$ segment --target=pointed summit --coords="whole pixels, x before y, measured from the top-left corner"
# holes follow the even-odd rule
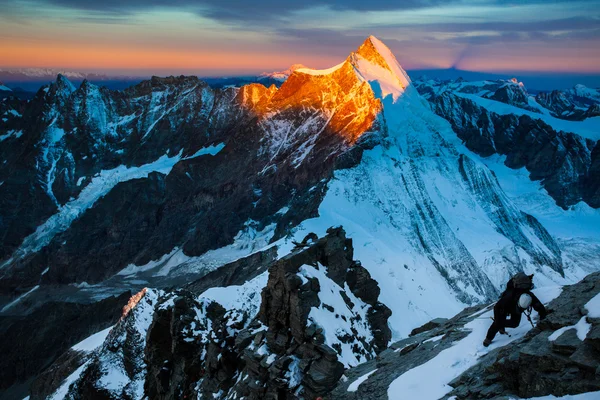
[[[59,72],[56,79],[54,84],[56,88],[56,90],[66,94],[69,95],[75,91],[76,87],[72,84],[70,80],[60,73]]]
[[[403,93],[407,87],[411,85],[411,81],[407,74],[400,65],[391,51],[386,45],[374,36],[369,36],[356,52],[352,53],[348,59],[356,69],[358,74],[367,81],[372,82],[379,82],[382,98],[391,93],[395,100]]]
[[[376,47],[376,43],[380,43],[380,48],[383,48],[389,52],[389,49],[380,41],[374,36],[369,36],[357,50],[354,54],[356,54],[360,56],[374,64],[378,65],[384,68],[389,69],[387,61],[384,57],[380,52],[378,47]]]

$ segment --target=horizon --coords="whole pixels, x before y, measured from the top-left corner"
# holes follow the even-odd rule
[[[193,74],[199,76],[249,76],[265,72],[282,71],[298,63],[317,69],[330,67],[344,59],[368,36],[373,34],[387,44],[406,70],[453,70],[501,75],[551,75],[570,74],[588,76],[600,75],[600,0],[515,2],[509,0],[437,1],[412,0],[404,5],[390,4],[386,1],[376,1],[369,4],[331,0],[325,2],[281,3],[266,1],[255,3],[251,7],[237,0],[215,2],[211,0],[166,2],[161,0],[129,2],[125,4],[109,1],[99,4],[82,0],[39,0],[10,2],[1,0],[4,4],[0,27],[0,50],[4,55],[0,69],[44,68],[134,76]]]
[[[520,71],[490,72],[472,71],[449,68],[450,69],[405,69],[412,79],[421,79],[425,78],[443,80],[453,80],[462,78],[469,81],[480,80],[506,80],[515,78],[524,83],[525,87],[532,91],[564,90],[580,84],[593,88],[600,88],[600,74],[591,74],[575,72],[557,73],[550,72]],[[251,79],[263,74],[283,72],[275,69],[252,73],[227,75],[223,70],[221,74],[204,75],[195,71],[141,71],[137,76],[133,70],[129,73],[121,71],[79,70],[64,68],[0,68],[0,72],[16,72],[26,70],[46,69],[51,70],[54,74],[65,73],[96,75],[106,78],[106,81],[119,81],[135,83],[148,79],[154,76],[162,77],[175,76],[195,76],[201,79]],[[28,81],[18,80],[13,81],[9,80],[3,82],[10,87],[24,89],[31,91],[36,91],[42,86],[53,81],[55,76],[51,79],[36,77],[32,76]],[[83,79],[66,77],[73,82],[79,82]],[[103,80],[89,80],[102,86]],[[21,87],[24,83],[28,88]]]

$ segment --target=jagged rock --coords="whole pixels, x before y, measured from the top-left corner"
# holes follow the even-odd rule
[[[324,238],[313,238],[287,256],[270,263],[261,296],[254,292],[237,293],[242,299],[232,298],[228,300],[242,301],[239,308],[227,308],[209,296],[222,288],[209,289],[200,295],[187,289],[170,292],[144,290],[132,298],[125,317],[110,333],[102,348],[87,361],[79,378],[71,386],[68,398],[88,397],[114,399],[126,397],[138,398],[140,393],[152,399],[211,398],[216,394],[249,399],[314,398],[325,395],[332,390],[351,361],[373,359],[389,342],[391,335],[387,320],[392,312],[369,293],[367,297],[373,305],[363,301],[367,287],[378,293],[379,289],[366,271],[352,257],[352,244],[342,228],[330,228]],[[258,275],[238,289],[261,279],[265,256],[256,256],[231,264],[221,276],[229,282],[232,270],[244,276],[254,270]],[[346,318],[332,331],[328,324],[336,316]],[[343,287],[349,287],[345,276],[361,277],[353,281],[351,290],[345,294]],[[313,317],[314,312],[328,312],[327,320]],[[202,279],[188,286],[196,289],[203,286]],[[323,298],[337,299],[332,305],[324,303]],[[108,382],[120,375],[119,383]],[[222,279],[211,277],[208,281]]]
[[[412,330],[409,336],[414,336],[420,333],[428,331],[439,327],[448,321],[448,319],[446,318],[436,318],[419,327]]]
[[[353,263],[348,270],[346,278],[349,287],[355,295],[367,303],[373,305],[375,304],[380,293],[379,287],[376,281],[372,279],[368,271],[358,263]]]

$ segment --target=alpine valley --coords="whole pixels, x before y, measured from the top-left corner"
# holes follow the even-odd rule
[[[412,81],[386,46],[372,35],[340,64],[322,71],[296,65],[284,72],[260,75],[250,84],[216,87],[194,77],[154,77],[119,92],[84,81],[77,88],[62,74],[27,100],[0,89],[0,196],[0,394],[3,398],[60,399],[285,399],[348,398],[352,399],[525,398],[554,395],[585,399],[600,395],[600,271],[600,91],[579,85],[570,90],[531,95],[518,80],[469,82],[421,79]],[[489,349],[481,346],[492,313],[489,304],[497,299],[511,276],[520,271],[535,275],[536,293],[553,313],[532,329],[525,320],[512,336],[499,338]],[[536,365],[534,375],[518,380],[514,371]]]

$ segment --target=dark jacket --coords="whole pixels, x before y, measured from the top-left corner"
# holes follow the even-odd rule
[[[547,312],[543,304],[539,300],[531,291],[523,289],[507,289],[502,295],[501,297],[494,307],[494,319],[498,321],[502,325],[506,320],[506,316],[515,313],[524,311],[518,305],[519,299],[522,294],[527,294],[531,296],[533,309],[539,314],[542,319],[546,316]]]
[[[486,336],[490,340],[492,340],[498,331],[502,330],[507,327],[512,328],[518,327],[520,323],[522,313],[524,310],[519,307],[518,302],[521,295],[526,293],[530,295],[532,299],[532,308],[537,311],[541,319],[545,318],[547,314],[545,307],[531,291],[524,289],[516,289],[508,289],[504,292],[499,300],[494,307],[494,321],[490,327]]]

